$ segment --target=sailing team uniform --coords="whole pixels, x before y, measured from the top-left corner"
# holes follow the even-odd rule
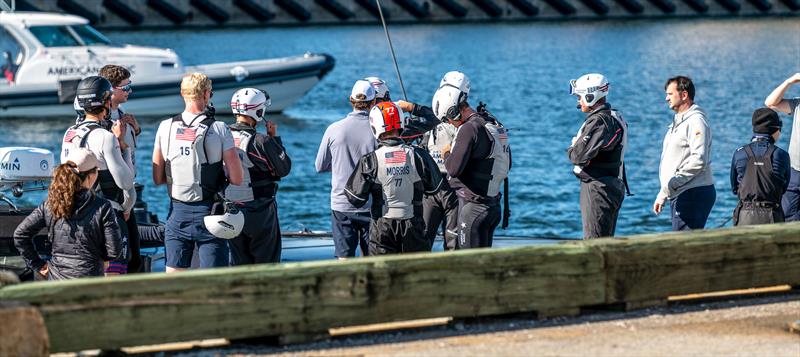
[[[232,261],[232,265],[237,265],[281,262],[281,234],[277,212],[276,196],[279,180],[289,174],[291,167],[291,160],[285,150],[280,137],[272,137],[256,132],[255,127],[242,123],[236,123],[229,126],[235,145],[243,166],[243,180],[241,185],[229,185],[225,191],[225,198],[240,205],[245,217],[245,225],[240,235],[229,241]]]

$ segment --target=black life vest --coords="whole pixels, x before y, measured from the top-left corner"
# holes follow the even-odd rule
[[[751,145],[744,146],[744,150],[748,158],[746,170],[743,178],[738,189],[738,196],[741,201],[746,202],[767,202],[775,204],[780,204],[783,193],[783,188],[774,180],[773,173],[772,156],[776,148],[773,144],[769,144],[764,154],[760,156],[756,156],[752,150]]]

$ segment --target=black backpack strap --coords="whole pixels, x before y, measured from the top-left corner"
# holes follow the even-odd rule
[[[744,150],[748,158],[751,158],[755,156],[750,146],[751,145],[745,145],[744,148]]]
[[[79,144],[80,149],[81,148],[85,148],[89,137],[90,133],[95,130],[101,128],[101,126],[99,123],[87,122],[89,123],[85,122],[81,124],[79,124],[89,127],[89,131],[84,135]]]
[[[626,169],[624,161],[622,163],[622,173],[623,175],[622,180],[625,187],[626,192],[626,196],[633,196],[635,195],[631,193],[628,182],[627,178]]]
[[[503,213],[501,229],[506,229],[509,225],[509,220],[511,213],[509,203],[509,181],[507,177],[504,180],[504,186],[503,209]]]

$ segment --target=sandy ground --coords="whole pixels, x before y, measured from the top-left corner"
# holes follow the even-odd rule
[[[800,293],[786,293],[775,295],[700,302],[672,302],[669,306],[632,312],[592,311],[578,317],[540,320],[522,316],[451,322],[447,325],[381,333],[372,333],[337,337],[327,341],[280,347],[236,344],[218,348],[197,349],[189,351],[161,353],[156,355],[199,356],[258,356],[265,355],[310,356],[549,356],[661,356],[687,355],[710,356],[775,356],[800,357],[800,334],[789,332],[788,324],[800,319]]]

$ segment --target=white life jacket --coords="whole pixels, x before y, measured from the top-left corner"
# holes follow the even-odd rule
[[[444,163],[444,156],[443,152],[446,147],[451,145],[456,135],[456,128],[452,124],[446,123],[442,123],[437,125],[435,129],[431,131],[427,138],[427,142],[425,143],[429,153],[436,163],[441,173],[446,173],[446,169]]]
[[[510,145],[508,141],[508,130],[498,122],[486,121],[485,128],[492,142],[492,146],[490,154],[486,159],[492,159],[493,163],[490,174],[491,176],[487,189],[487,196],[494,197],[499,194],[501,185],[508,176],[510,169]]]
[[[101,124],[95,121],[88,120],[77,124],[69,128],[65,133],[62,142],[62,162],[68,157],[70,149],[85,148],[90,149],[87,144],[90,133],[95,130],[106,130]],[[111,172],[107,168],[98,170],[98,174],[94,189],[98,196],[121,205],[124,201],[124,193],[122,189],[118,187]],[[121,206],[114,206],[121,209]],[[93,153],[96,157],[98,154]]]
[[[180,114],[172,118],[170,125],[168,141],[166,149],[166,173],[170,197],[176,200],[184,202],[195,202],[212,199],[215,194],[220,192],[225,183],[225,179],[222,160],[215,163],[208,163],[204,142],[210,128],[214,121],[213,117],[204,119],[197,124],[185,125]]]
[[[252,183],[250,169],[256,165],[249,159],[247,151],[250,144],[254,136],[252,133],[244,130],[230,130],[234,139],[234,144],[241,161],[243,168],[243,177],[241,185],[237,185],[229,184],[225,191],[225,197],[229,200],[239,202],[248,202],[255,199],[254,193],[251,184]]]
[[[421,179],[416,169],[414,152],[412,147],[405,145],[397,146],[381,146],[375,152],[377,167],[377,181],[382,187],[383,200],[382,217],[392,219],[411,219],[414,215],[414,207],[413,203],[415,186]]]

